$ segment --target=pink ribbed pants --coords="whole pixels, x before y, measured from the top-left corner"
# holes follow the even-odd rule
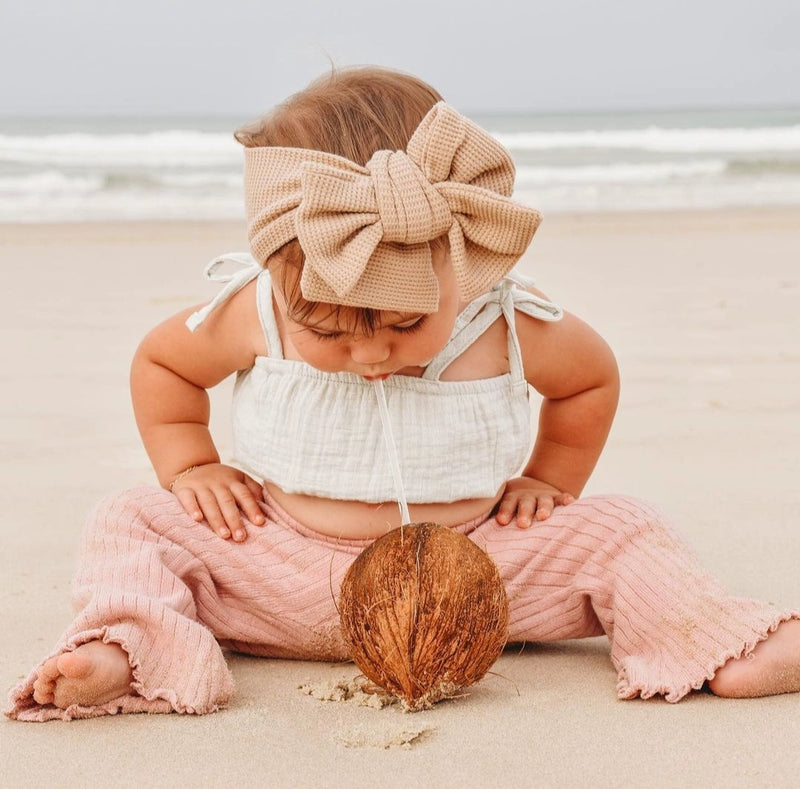
[[[38,705],[31,696],[36,670],[11,693],[9,716],[23,720],[67,719],[137,711],[207,713],[224,706],[234,690],[221,646],[262,656],[330,660],[347,659],[334,600],[347,568],[367,542],[330,539],[308,530],[270,502],[263,506],[268,520],[263,528],[247,524],[248,538],[243,544],[223,540],[186,515],[174,495],[157,488],[140,488],[103,500],[89,518],[73,590],[76,617],[51,655],[97,639],[120,644],[129,655],[136,692],[100,706],[62,709]],[[702,686],[726,660],[748,653],[783,621],[800,615],[729,595],[699,567],[690,552],[652,507],[626,497],[590,497],[556,510],[551,518],[524,531],[513,524],[501,528],[493,518],[458,527],[494,559],[506,584],[510,608],[510,642],[549,641],[607,634],[621,698],[662,694],[671,702]]]

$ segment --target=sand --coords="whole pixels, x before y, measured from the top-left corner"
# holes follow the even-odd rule
[[[800,768],[800,695],[733,702],[698,693],[674,706],[660,700],[618,702],[605,639],[594,639],[508,651],[470,695],[410,716],[394,705],[375,708],[347,698],[325,700],[326,688],[351,687],[358,672],[351,664],[318,664],[230,656],[238,691],[229,710],[209,716],[129,716],[49,724],[0,723],[0,787],[83,786],[224,787],[429,787],[795,786]],[[624,380],[620,410],[609,444],[587,492],[633,493],[659,503],[674,519],[705,563],[732,591],[790,606],[800,602],[800,209],[548,217],[522,266],[552,298],[596,326],[617,351]],[[2,513],[0,685],[5,693],[47,651],[69,619],[68,589],[83,517],[96,498],[111,490],[154,480],[136,434],[127,391],[128,362],[140,337],[155,323],[189,303],[207,300],[215,291],[199,276],[205,261],[220,252],[245,248],[243,228],[237,224],[125,224],[0,226],[3,284],[0,332],[2,355]],[[214,394],[214,427],[225,456],[229,451],[227,383]]]

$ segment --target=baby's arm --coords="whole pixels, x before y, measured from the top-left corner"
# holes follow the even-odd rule
[[[574,316],[566,313],[561,321],[554,323],[543,322],[517,312],[516,321],[527,381],[543,396],[536,441],[531,455],[521,477],[509,481],[497,515],[498,522],[505,525],[516,515],[518,526],[529,526],[533,520],[545,520],[555,506],[567,504],[579,496],[594,468],[606,441],[616,410],[619,393],[619,377],[615,359],[608,345],[594,330]]]
[[[187,310],[160,324],[145,337],[135,354],[131,370],[131,390],[136,420],[144,444],[161,485],[172,489],[188,513],[198,521],[205,519],[220,536],[244,539],[241,512],[255,523],[264,523],[258,502],[261,497],[261,485],[238,469],[222,464],[208,428],[210,412],[207,390],[235,371],[251,367],[257,354],[265,353],[263,334],[258,320],[253,282],[211,314],[197,332],[191,333],[183,322],[193,310]],[[183,471],[196,467],[183,477]]]

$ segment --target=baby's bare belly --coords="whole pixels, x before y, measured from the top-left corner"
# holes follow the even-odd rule
[[[333,500],[298,494],[288,494],[271,483],[265,483],[266,490],[288,514],[305,526],[323,535],[347,539],[374,539],[401,524],[400,510],[396,502],[372,504],[362,502]],[[489,514],[502,496],[502,488],[495,497],[465,500],[446,504],[410,504],[409,511],[411,522],[433,522],[446,526],[454,526]]]

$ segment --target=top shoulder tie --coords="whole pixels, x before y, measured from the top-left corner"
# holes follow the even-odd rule
[[[209,281],[224,283],[224,286],[210,302],[190,315],[186,321],[186,325],[193,333],[215,309],[252,281],[264,270],[249,253],[239,252],[221,254],[209,262],[205,267],[204,275]],[[231,273],[219,273],[219,269],[227,263],[232,263],[238,266],[238,270]]]

